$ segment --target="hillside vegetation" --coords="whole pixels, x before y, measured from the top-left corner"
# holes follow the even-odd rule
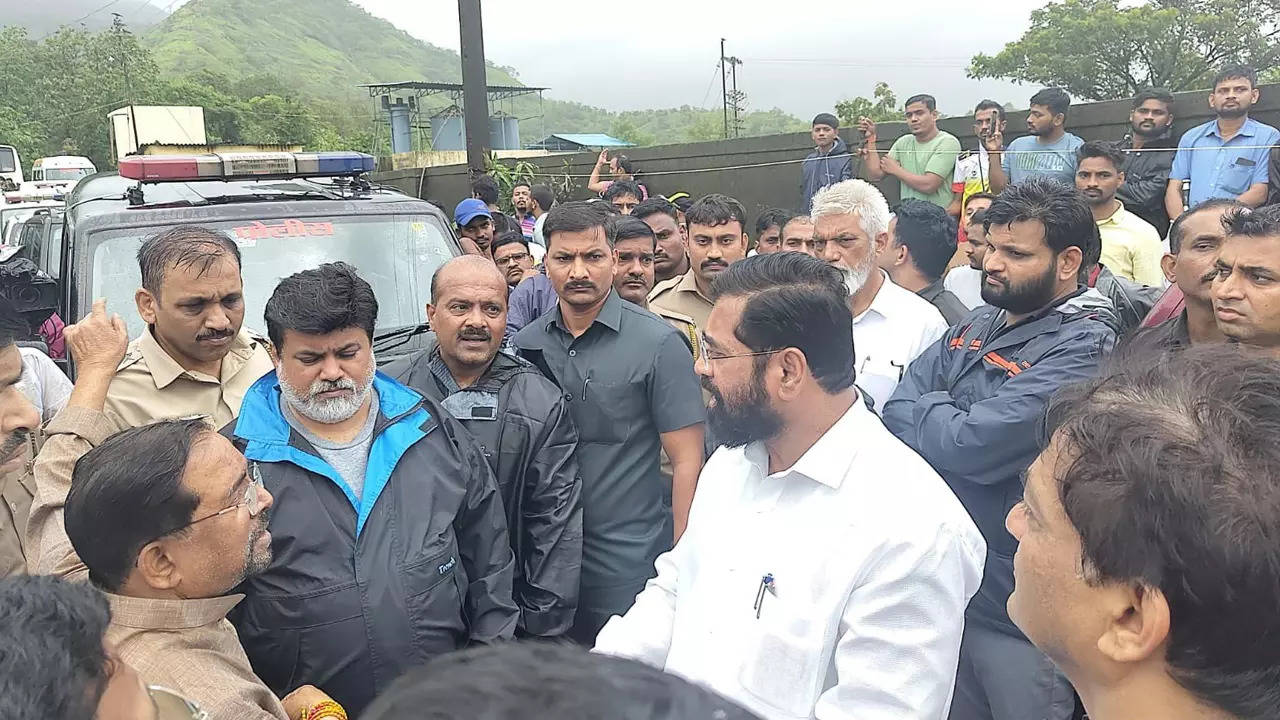
[[[234,81],[260,74],[273,75],[301,96],[348,102],[352,112],[371,122],[373,104],[359,84],[407,80],[460,82],[460,58],[456,52],[425,43],[346,0],[192,0],[141,37],[163,75],[176,76],[211,70]],[[522,122],[522,141],[538,140],[544,125],[547,132],[604,132],[641,144],[713,139],[722,135],[722,111],[688,107],[617,113],[579,103],[546,99],[540,107],[535,96],[512,100],[511,111],[524,119],[545,112],[545,118]],[[805,129],[803,122],[778,110],[749,113],[744,119],[744,131],[751,136]],[[487,75],[489,84],[523,85],[514,69],[489,65]],[[428,98],[426,107],[440,107],[448,102],[442,97]]]

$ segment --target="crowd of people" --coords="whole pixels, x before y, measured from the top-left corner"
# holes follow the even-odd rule
[[[751,222],[741,202],[724,194],[661,197],[637,182],[630,161],[600,155],[586,201],[557,201],[549,186],[516,184],[505,216],[492,178],[481,177],[453,213],[463,251],[432,276],[425,343],[393,358],[374,351],[379,301],[356,267],[332,262],[288,276],[269,292],[262,336],[248,330],[241,270],[238,244],[215,229],[177,225],[142,243],[136,309],[147,328],[133,340],[103,300],[63,333],[76,378],[45,417],[24,397],[23,319],[0,297],[0,570],[0,716],[58,719],[583,718],[920,718],[957,720],[1271,718],[1280,699],[1280,484],[1280,456],[1269,440],[1280,424],[1280,205],[1266,205],[1279,132],[1246,117],[1259,92],[1251,69],[1227,68],[1209,96],[1218,118],[1168,142],[1173,98],[1157,89],[1134,98],[1131,135],[1121,143],[1085,142],[1065,130],[1070,98],[1054,87],[1032,96],[1027,135],[1006,144],[1003,107],[986,100],[975,109],[975,152],[938,129],[934,98],[915,95],[904,106],[909,132],[880,154],[874,122],[864,119],[858,165],[828,113],[814,119],[815,152],[803,162],[803,212],[770,208]],[[902,184],[896,208],[870,183],[891,175]]]

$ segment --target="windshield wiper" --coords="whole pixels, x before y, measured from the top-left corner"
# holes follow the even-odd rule
[[[394,329],[374,336],[372,346],[375,353],[394,349],[406,344],[415,337],[431,332],[430,324],[424,322]]]

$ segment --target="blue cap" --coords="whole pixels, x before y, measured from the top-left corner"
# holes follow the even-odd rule
[[[492,219],[492,216],[488,209],[486,204],[481,200],[476,198],[469,198],[461,201],[455,208],[454,217],[455,221],[458,226],[465,226],[472,220],[477,217],[482,216]]]

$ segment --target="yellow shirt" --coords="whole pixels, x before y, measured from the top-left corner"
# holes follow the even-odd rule
[[[221,428],[236,418],[245,394],[252,384],[274,367],[263,339],[254,337],[242,329],[223,359],[219,378],[185,369],[162,349],[148,328],[131,344],[110,386],[104,412],[121,428],[141,426],[160,418],[207,415],[215,428]]]
[[[1158,232],[1153,226],[1125,209],[1122,203],[1117,203],[1119,207],[1110,217],[1097,222],[1102,241],[1101,262],[1116,275],[1124,277],[1147,286],[1161,287],[1165,279],[1160,263],[1164,250],[1163,243]]]

